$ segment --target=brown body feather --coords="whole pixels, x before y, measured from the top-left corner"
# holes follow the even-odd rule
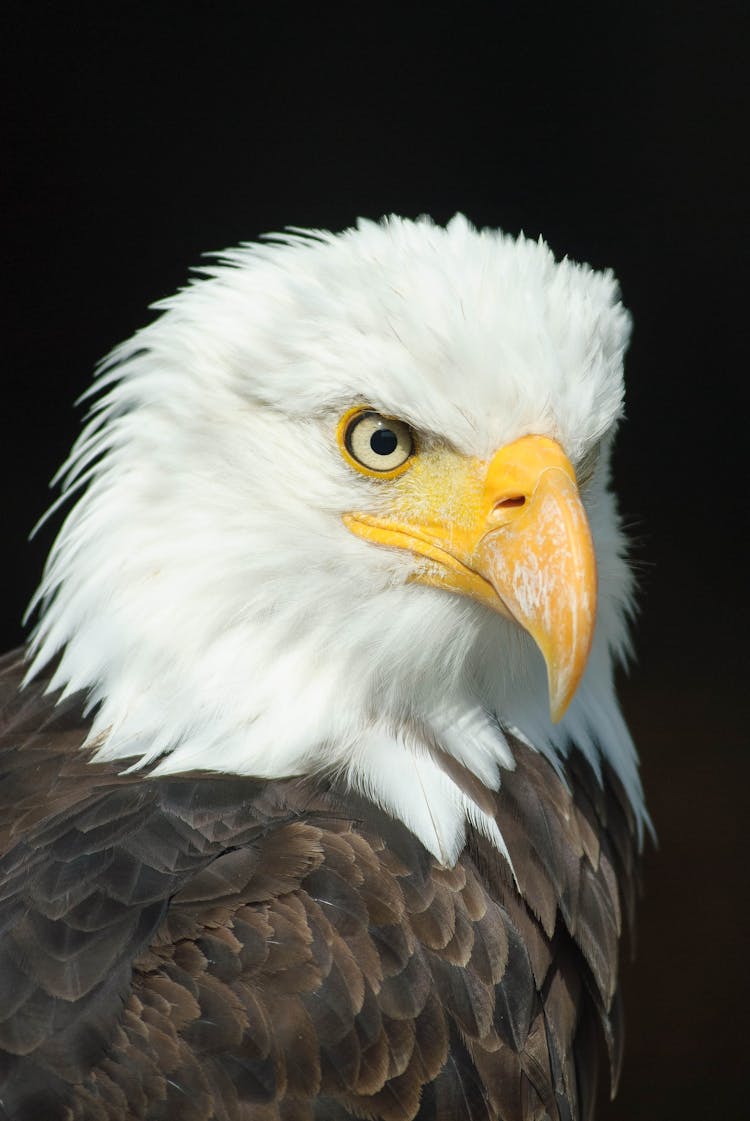
[[[407,831],[372,806],[323,781],[264,781],[202,772],[158,779],[87,761],[80,697],[54,704],[40,681],[19,693],[23,662],[18,654],[0,662],[0,1118],[21,1121],[119,1121],[127,1118],[184,1121],[410,1121],[589,1121],[593,1114],[600,1036],[607,1042],[613,1081],[619,1072],[622,1036],[616,989],[622,911],[632,919],[638,844],[628,804],[612,774],[598,780],[580,755],[572,754],[565,784],[541,755],[513,740],[517,765],[491,798],[517,874],[483,837],[472,834],[455,868],[443,869]]]

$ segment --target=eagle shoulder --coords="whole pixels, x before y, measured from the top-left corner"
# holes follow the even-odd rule
[[[594,1105],[598,1033],[603,1027],[616,1079],[621,1037],[616,986],[622,911],[630,913],[637,860],[634,822],[612,775],[596,778],[581,758],[572,753],[563,776],[523,743],[513,742],[517,769],[504,775],[495,810],[514,868],[480,835],[472,832],[455,868],[443,868],[405,828],[335,784],[298,780],[270,782],[204,772],[159,778],[90,760],[81,747],[87,729],[78,697],[60,701],[44,695],[44,680],[18,692],[23,663],[18,655],[0,664],[3,723],[0,732],[0,986],[0,1117],[31,1120],[114,1121],[125,1117],[272,1121],[346,1121],[363,1115],[389,1121],[589,1119]]]

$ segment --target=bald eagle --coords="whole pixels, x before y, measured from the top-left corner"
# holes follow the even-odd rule
[[[363,222],[341,234],[297,231],[229,251],[160,307],[162,315],[114,351],[98,373],[86,426],[58,478],[68,511],[36,596],[37,623],[27,647],[0,662],[0,1117],[17,1121],[210,1121],[561,1121],[593,1117],[601,1041],[616,1086],[623,1041],[617,977],[620,937],[632,914],[640,851],[648,822],[633,745],[617,705],[612,669],[626,652],[631,579],[609,476],[610,447],[623,409],[623,358],[630,327],[613,274],[555,258],[545,244],[473,227],[459,215],[443,229],[427,219]]]

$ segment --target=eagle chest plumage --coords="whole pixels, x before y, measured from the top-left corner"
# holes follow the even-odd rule
[[[614,1086],[622,1045],[617,988],[618,946],[631,919],[638,857],[648,823],[635,748],[617,704],[613,668],[627,656],[632,582],[608,467],[621,409],[629,321],[612,275],[555,258],[543,243],[475,229],[458,215],[443,230],[427,219],[363,222],[341,234],[291,234],[233,251],[161,306],[162,315],[114,351],[98,373],[90,415],[59,477],[66,514],[33,605],[38,619],[25,649],[0,664],[0,1121],[591,1121],[603,1039]]]
[[[0,1116],[19,1121],[98,1121],[139,1118],[341,1121],[362,1117],[431,1121],[589,1118],[594,1107],[598,1036],[603,1026],[613,1079],[617,1079],[622,1038],[615,979],[623,912],[632,918],[636,846],[634,821],[614,775],[597,780],[583,758],[572,752],[566,782],[530,747],[514,742],[517,764],[494,797],[515,871],[474,831],[454,868],[442,867],[406,829],[331,783],[188,774],[149,779],[82,755],[80,697],[53,706],[42,681],[18,694],[21,661],[11,657],[2,666],[3,720],[0,758],[2,923],[0,938]]]

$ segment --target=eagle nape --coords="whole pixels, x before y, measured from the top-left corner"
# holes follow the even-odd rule
[[[93,386],[94,405],[60,478],[65,518],[41,579],[29,643],[0,661],[0,1121],[591,1121],[602,1081],[616,1088],[623,1046],[617,958],[633,916],[643,835],[649,828],[635,750],[617,703],[612,674],[625,653],[632,582],[608,466],[624,402],[623,361],[631,324],[612,274],[555,258],[545,244],[473,227],[459,214],[444,227],[392,217],[339,233],[287,233],[228,251],[161,307],[161,316],[111,353]]]

